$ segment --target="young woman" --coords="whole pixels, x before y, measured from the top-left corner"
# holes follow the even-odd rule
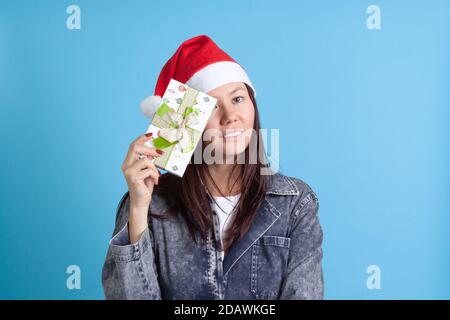
[[[249,161],[252,152],[265,155],[259,133],[260,125],[254,88],[243,68],[223,51],[208,36],[197,36],[182,43],[163,68],[158,79],[153,104],[164,92],[171,77],[218,99],[217,104],[204,130],[218,132],[206,141],[201,141],[203,150],[208,147],[223,155],[226,161],[190,163],[181,179],[169,173],[161,175],[151,160],[164,152],[144,145],[152,136],[142,135],[132,142],[121,167],[129,188],[118,205],[115,228],[108,250],[102,276],[104,292],[107,299],[323,299],[322,248],[322,231],[318,217],[319,201],[313,190],[302,180],[273,172],[258,155],[255,162]],[[244,163],[235,160],[244,155]],[[255,143],[256,148],[250,148],[251,143]]]

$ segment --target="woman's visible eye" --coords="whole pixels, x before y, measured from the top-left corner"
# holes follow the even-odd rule
[[[236,103],[242,102],[244,99],[244,97],[243,96],[240,96],[233,98],[233,102]]]

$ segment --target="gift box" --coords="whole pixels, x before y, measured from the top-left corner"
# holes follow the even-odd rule
[[[180,177],[182,177],[206,126],[208,120],[216,104],[217,99],[202,92],[194,89],[178,81],[171,79],[163,96],[161,104],[157,109],[149,126],[147,132],[153,132],[153,139],[146,142],[148,146],[164,151],[164,154],[152,160],[156,166]]]

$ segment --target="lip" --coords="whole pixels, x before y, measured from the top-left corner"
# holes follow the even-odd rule
[[[224,132],[226,133],[223,133],[222,138],[227,139],[225,140],[235,139],[241,135],[244,131],[243,129],[229,129]]]

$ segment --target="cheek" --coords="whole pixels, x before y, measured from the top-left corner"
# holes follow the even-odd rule
[[[213,114],[212,114],[208,120],[206,125],[205,128],[206,129],[219,129],[220,127],[220,119],[217,115],[217,113]]]
[[[215,141],[217,135],[219,135],[220,125],[220,121],[214,117],[212,115],[208,121],[203,132],[202,137],[204,141],[203,143],[206,145]]]
[[[253,128],[255,115],[255,112],[253,104],[251,104],[247,106],[244,113],[243,114],[243,118],[245,122],[247,127],[252,128]]]

